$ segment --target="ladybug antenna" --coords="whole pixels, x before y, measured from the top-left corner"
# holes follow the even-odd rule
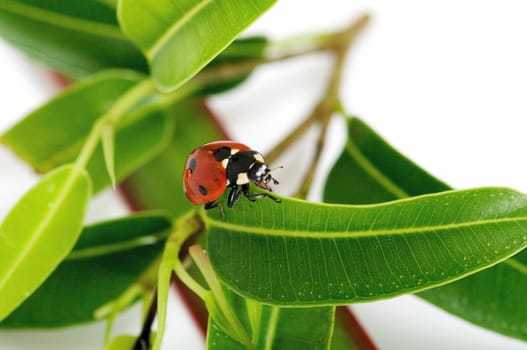
[[[273,184],[277,185],[280,183],[270,174],[269,173],[270,179],[268,179],[273,181]],[[282,169],[284,168],[283,165],[279,165],[281,166],[277,166],[271,169],[269,169],[269,172],[271,172],[278,169]]]

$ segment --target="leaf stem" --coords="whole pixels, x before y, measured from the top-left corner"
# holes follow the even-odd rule
[[[150,78],[146,78],[134,86],[127,92],[103,115],[102,115],[94,125],[82,149],[75,162],[75,168],[78,170],[86,169],[86,167],[101,138],[105,128],[109,126],[114,128],[124,115],[127,110],[128,110],[149,94],[155,92],[155,86]]]
[[[195,212],[196,211],[189,211],[176,219],[174,231],[169,237],[165,246],[161,262],[159,266],[157,294],[158,330],[152,349],[160,349],[163,337],[166,321],[166,311],[168,300],[168,294],[170,287],[171,278],[174,271],[177,273],[181,272],[177,266],[181,263],[179,257],[179,253],[184,242],[190,237],[203,229],[203,224]],[[143,331],[136,343],[145,342],[149,342],[150,332]],[[180,277],[184,283],[188,282],[188,278]],[[197,293],[202,293],[202,288],[196,290],[192,289]],[[197,284],[190,283],[190,288],[196,287]]]
[[[189,248],[189,253],[200,270],[208,285],[213,295],[220,312],[228,323],[230,327],[225,327],[235,333],[231,335],[241,342],[249,349],[254,348],[251,339],[240,321],[231,307],[223,292],[221,285],[213,269],[209,259],[199,244],[195,244]]]

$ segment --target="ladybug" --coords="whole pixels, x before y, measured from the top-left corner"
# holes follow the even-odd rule
[[[261,188],[271,191],[269,183],[279,184],[277,180],[272,177],[271,170],[265,162],[262,154],[243,144],[231,141],[218,141],[205,144],[197,148],[189,155],[185,167],[183,179],[183,189],[187,198],[194,204],[204,204],[206,209],[218,207],[223,218],[222,206],[215,201],[229,188],[227,204],[230,209],[242,195],[253,201],[265,197],[269,197],[278,202],[280,201],[266,193],[250,194],[249,187],[251,182]]]

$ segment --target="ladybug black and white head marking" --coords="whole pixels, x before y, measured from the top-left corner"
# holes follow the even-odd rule
[[[263,157],[259,152],[252,150],[247,150],[245,151],[241,151],[233,154],[229,157],[226,170],[228,183],[230,185],[244,185],[253,182],[258,186],[266,189],[270,189],[268,183],[273,180],[275,184],[279,183],[271,176],[270,170]]]

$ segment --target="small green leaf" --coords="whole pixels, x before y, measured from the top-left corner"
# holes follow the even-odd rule
[[[112,187],[115,188],[116,186],[116,181],[114,161],[114,144],[115,130],[113,125],[104,125],[101,134],[101,139],[105,164],[108,174],[111,180]]]
[[[153,78],[159,88],[163,91],[173,91],[193,76],[225,48],[250,24],[274,4],[277,0],[236,1],[228,0],[183,0],[176,3],[169,0],[150,1],[146,0],[120,0],[118,8],[118,16],[121,27],[125,33],[143,52],[148,59]]]
[[[70,251],[79,236],[86,207],[91,194],[91,186],[89,176],[84,172],[72,166],[64,166],[48,174],[36,185],[26,193],[18,203],[14,206],[0,226],[0,301],[0,319],[1,321],[38,288]]]
[[[139,50],[123,35],[116,20],[115,8],[102,2],[79,0],[58,1],[46,0],[1,0],[0,5],[0,36],[16,47],[38,60],[65,74],[75,77],[82,77],[104,69],[116,67],[129,68],[147,72],[146,60]]]
[[[243,295],[263,302],[282,305],[335,305],[380,299],[426,289],[455,280],[493,265],[519,252],[527,246],[527,196],[509,189],[497,188],[481,188],[461,191],[453,191],[368,206],[332,205],[282,198],[281,204],[270,200],[260,200],[253,203],[247,200],[240,200],[233,209],[225,210],[225,220],[221,220],[217,211],[207,211],[205,219],[209,234],[208,252],[216,272],[228,285]]]
[[[32,295],[16,310],[0,324],[1,327],[12,328],[46,328],[66,326],[95,320],[95,311],[103,305],[117,298],[134,283],[138,280],[139,276],[153,261],[161,253],[164,241],[171,227],[171,221],[167,217],[157,214],[138,214],[133,216],[107,221],[86,226],[72,251],[36,292]]]
[[[325,188],[324,198],[328,202],[358,204],[387,201],[404,197],[449,190],[448,186],[436,179],[402,155],[359,119],[353,118],[348,123],[349,137],[345,148],[329,175]],[[521,302],[527,294],[527,251],[525,250],[495,266],[445,286],[433,288],[417,295],[456,315],[476,324],[513,337],[527,339],[527,302]]]
[[[90,131],[100,117],[110,110],[120,98],[143,79],[144,75],[134,72],[122,70],[113,70],[98,74],[86,80],[76,84],[57,96],[45,105],[34,111],[0,137],[0,141],[9,147],[20,157],[40,172],[45,172],[57,166],[74,160],[78,154]],[[88,165],[88,171],[92,178],[95,193],[111,184],[112,180],[108,174],[114,174],[114,181],[119,181],[154,157],[167,146],[171,139],[174,128],[173,119],[165,113],[166,108],[153,95],[147,103],[135,107],[117,126],[114,132],[113,142],[109,142],[113,132],[103,133],[103,147],[97,148]],[[115,128],[109,124],[106,128]]]
[[[0,137],[0,141],[9,147],[21,158],[27,162],[39,172],[46,172],[75,158],[95,122],[110,109],[116,100],[144,78],[144,74],[123,70],[113,70],[97,74],[85,80],[73,85],[27,116]]]

